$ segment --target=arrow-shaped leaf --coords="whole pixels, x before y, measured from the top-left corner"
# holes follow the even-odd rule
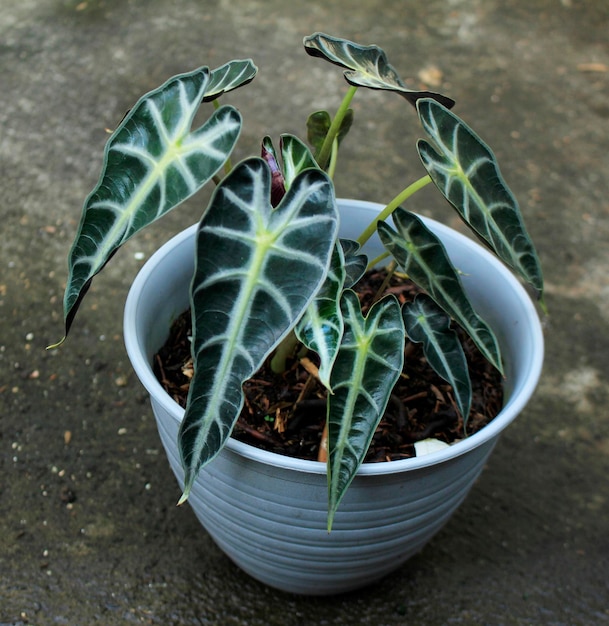
[[[69,256],[69,275],[64,297],[64,311],[67,333],[78,307],[92,280],[122,244],[144,227],[160,217],[193,194],[212,178],[231,153],[241,130],[241,116],[233,107],[221,107],[197,130],[190,132],[195,114],[206,92],[210,78],[208,68],[201,68],[190,73],[176,76],[157,89],[143,96],[125,117],[106,145],[102,173],[97,185],[85,201],[80,226]]]
[[[456,332],[450,326],[450,317],[426,294],[421,293],[411,302],[405,303],[402,308],[402,314],[407,336],[415,343],[422,343],[424,353],[428,363],[437,374],[452,386],[457,404],[466,425],[471,405],[472,391],[466,358],[463,349]]]
[[[345,326],[343,338],[332,372],[331,385],[334,393],[328,396],[328,477],[329,493],[328,530],[330,530],[337,507],[364,459],[376,428],[385,410],[393,388],[403,368],[405,333],[398,300],[392,296],[385,297],[370,308],[366,319],[362,315],[359,301],[354,291],[346,290],[343,295],[341,305]]]
[[[474,310],[463,287],[458,274],[451,262],[442,243],[435,234],[431,232],[417,216],[400,207],[393,214],[393,220],[399,232],[396,232],[383,221],[377,223],[378,234],[383,244],[403,270],[418,286],[428,292],[435,302],[458,323],[470,336],[483,355],[502,373],[502,366],[499,346],[493,331],[478,315]]]
[[[461,217],[486,244],[504,261],[536,289],[539,294],[543,294],[543,278],[539,260],[533,244],[525,228],[517,201],[501,175],[495,156],[489,147],[460,118],[433,100],[422,100],[417,103],[418,113],[424,129],[432,143],[422,140],[418,141],[418,150],[423,163],[437,187],[458,212]]]
[[[298,176],[277,208],[273,209],[270,202],[271,171],[263,159],[253,158],[238,165],[217,188],[201,222],[197,237],[197,257],[192,289],[194,379],[191,383],[185,416],[180,429],[179,442],[185,474],[184,501],[200,468],[218,453],[228,438],[243,404],[242,384],[256,372],[273,349],[295,325],[324,281],[336,241],[338,213],[330,178],[319,170],[307,170]]]
[[[345,272],[343,251],[341,246],[338,242],[333,253],[330,268],[323,285],[309,305],[303,317],[296,326],[296,336],[308,349],[314,351],[320,357],[319,380],[331,392],[330,379],[332,367],[338,351],[344,328],[342,316],[340,309],[340,300],[345,279]]]
[[[353,86],[392,91],[397,92],[414,105],[419,98],[433,98],[449,107],[454,106],[454,101],[447,97],[433,92],[412,90],[407,88],[392,65],[388,63],[385,52],[376,45],[363,46],[344,39],[334,37],[321,33],[316,33],[304,39],[305,50],[309,55],[322,58],[345,69],[344,75],[347,82]]]
[[[233,60],[215,69],[211,73],[210,80],[203,99],[204,103],[216,99],[226,92],[234,90],[251,82],[255,77],[258,70],[250,58],[243,60]]]

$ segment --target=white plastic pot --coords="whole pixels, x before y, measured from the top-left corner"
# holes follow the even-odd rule
[[[326,595],[351,590],[368,584],[391,572],[423,547],[446,522],[467,495],[504,428],[520,413],[534,391],[542,368],[543,338],[538,315],[525,290],[509,270],[478,244],[436,221],[424,220],[442,240],[456,266],[463,272],[463,281],[476,309],[496,331],[506,363],[505,406],[498,416],[481,431],[445,449],[413,459],[363,465],[339,507],[331,534],[326,531],[327,489],[325,464],[270,453],[231,439],[220,455],[201,471],[188,501],[208,533],[234,562],[253,577],[273,587],[298,594]],[[170,240],[153,255],[136,277],[127,299],[124,324],[126,348],[135,371],[149,393],[162,442],[180,487],[184,481],[176,441],[183,410],[168,396],[154,376],[151,365],[153,355],[166,340],[171,322],[189,306],[188,290],[193,270],[195,225]],[[383,207],[377,204],[341,199],[341,237],[355,238]],[[366,246],[371,259],[380,252],[380,241],[374,239]]]

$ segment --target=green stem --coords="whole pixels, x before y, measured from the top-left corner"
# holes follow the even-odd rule
[[[368,226],[361,234],[357,241],[362,247],[376,231],[376,226],[379,221],[387,219],[393,212],[397,208],[411,196],[431,182],[430,176],[426,175],[410,185],[394,198]]]
[[[385,259],[391,255],[388,251],[385,251],[369,262],[367,266],[366,271],[368,271],[372,269],[382,262]]]
[[[397,263],[393,260],[387,267],[387,273],[382,283],[374,297],[372,303],[378,302],[383,295],[385,291],[389,285],[392,278],[395,272],[397,267]]]
[[[337,162],[338,150],[338,141],[336,138],[332,144],[332,148],[330,160],[327,171],[328,176],[332,179],[334,178],[335,170]]]
[[[293,356],[298,340],[293,330],[286,336],[278,346],[274,355],[271,360],[271,370],[276,374],[280,374],[286,371],[286,362],[289,357]]]
[[[320,168],[325,170],[329,162],[334,141],[337,137],[342,124],[351,102],[357,90],[356,86],[350,86],[333,120],[317,157],[318,164]]]

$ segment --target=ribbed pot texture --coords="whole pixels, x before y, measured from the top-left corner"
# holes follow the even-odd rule
[[[505,406],[499,415],[481,431],[445,449],[421,457],[386,463],[363,464],[337,511],[331,534],[326,531],[327,489],[325,465],[267,452],[232,439],[218,457],[201,471],[188,501],[206,530],[223,551],[248,574],[273,587],[298,594],[327,595],[352,590],[374,582],[395,569],[420,550],[446,522],[466,496],[505,427],[520,413],[536,387],[543,361],[543,336],[537,312],[525,290],[508,269],[477,243],[436,221],[424,220],[442,240],[456,266],[463,272],[462,280],[477,310],[496,331],[505,359]],[[178,483],[184,484],[176,439],[183,410],[168,396],[154,376],[151,365],[153,355],[167,338],[171,322],[189,306],[188,290],[194,266],[194,240],[196,225],[174,237],[154,254],[138,274],[127,299],[124,328],[127,351],[137,375],[150,394],[160,436]],[[341,199],[341,237],[355,238],[383,207],[379,204]],[[372,259],[382,251],[378,239],[371,240],[365,249]]]

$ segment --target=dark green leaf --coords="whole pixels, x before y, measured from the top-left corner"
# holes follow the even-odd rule
[[[289,189],[293,181],[298,174],[310,168],[318,168],[317,162],[307,146],[298,138],[292,135],[286,134],[281,136],[281,149],[283,164],[283,173],[285,181],[286,189]]]
[[[418,144],[419,154],[434,183],[463,219],[490,249],[534,287],[541,296],[543,292],[543,277],[537,253],[524,225],[518,203],[502,177],[495,156],[488,146],[455,114],[432,100],[421,100],[417,105],[421,122],[432,143],[422,140]]]
[[[227,92],[248,84],[254,79],[257,73],[257,68],[249,58],[245,60],[233,60],[215,69],[211,72],[209,84],[205,92],[204,102],[212,101]]]
[[[326,388],[330,390],[330,376],[342,337],[344,325],[340,308],[340,300],[345,279],[345,271],[342,247],[337,243],[333,253],[330,268],[323,285],[308,307],[303,317],[296,326],[296,335],[299,341],[318,355],[320,360],[319,371],[319,379]]]
[[[363,318],[357,294],[347,289],[343,294],[341,306],[345,327],[343,338],[332,372],[331,385],[334,393],[328,396],[328,453],[329,495],[328,530],[330,530],[337,507],[364,459],[375,430],[385,410],[393,388],[403,368],[405,332],[398,301],[394,296],[385,297],[370,308],[367,318]]]
[[[331,125],[331,115],[326,111],[318,111],[311,114],[307,121],[307,139],[314,149],[317,155],[320,151]],[[354,113],[352,109],[348,109],[342,122],[337,135],[337,140],[339,145],[347,134],[353,123],[354,117]]]
[[[336,240],[338,212],[330,179],[320,170],[310,169],[297,176],[279,206],[273,210],[270,201],[271,171],[262,159],[253,158],[240,163],[217,188],[201,222],[197,237],[197,256],[192,288],[194,378],[191,383],[185,416],[180,429],[179,442],[185,474],[184,501],[200,468],[216,456],[227,440],[243,404],[242,384],[257,371],[267,356],[297,323],[325,279]]]
[[[78,306],[92,279],[125,241],[192,195],[211,179],[228,158],[238,138],[241,127],[241,116],[233,107],[221,107],[198,129],[191,132],[192,122],[209,84],[209,70],[201,68],[190,73],[176,76],[157,89],[143,96],[125,117],[106,145],[102,172],[98,184],[85,201],[80,226],[69,256],[69,275],[64,297],[64,312],[67,332]]]
[[[392,214],[398,233],[382,221],[377,224],[378,234],[383,244],[403,270],[416,284],[427,292],[439,306],[451,316],[470,336],[484,356],[502,373],[502,366],[499,346],[493,331],[475,312],[469,300],[456,270],[453,266],[442,243],[435,234],[431,232],[417,216],[400,207]]]
[[[368,257],[364,254],[360,252],[360,247],[359,243],[353,240],[344,239],[340,239],[340,243],[342,247],[346,274],[344,284],[344,288],[349,288],[356,284],[364,274],[366,270],[368,262]]]
[[[425,356],[429,364],[435,372],[452,386],[457,404],[466,425],[470,410],[472,391],[466,358],[457,334],[450,326],[450,318],[427,294],[419,294],[414,301],[404,304],[402,308],[402,314],[407,335],[413,342],[422,343]]]
[[[304,39],[305,50],[309,55],[322,58],[345,69],[344,76],[348,83],[352,85],[397,92],[414,105],[419,98],[433,98],[449,107],[454,106],[454,101],[446,96],[427,91],[419,91],[406,88],[403,82],[394,68],[388,63],[385,52],[376,45],[363,46],[344,39],[329,36],[322,33],[316,33]]]

